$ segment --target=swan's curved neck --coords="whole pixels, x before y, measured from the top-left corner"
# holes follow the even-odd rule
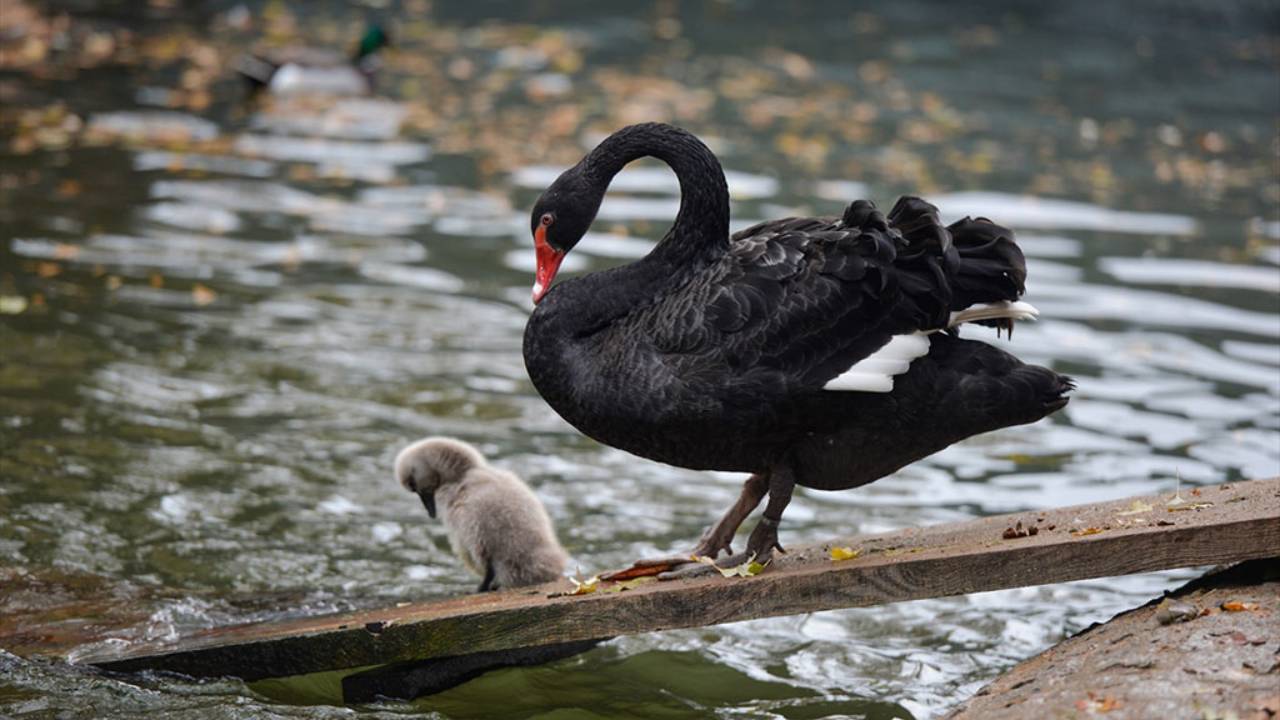
[[[670,166],[678,178],[681,195],[680,209],[673,226],[650,256],[673,262],[683,262],[716,256],[729,245],[729,196],[723,169],[715,156],[698,138],[683,130],[667,125],[648,123],[623,128],[606,139],[583,160],[585,172],[593,184],[603,189],[626,164],[641,157],[651,156],[660,159]]]

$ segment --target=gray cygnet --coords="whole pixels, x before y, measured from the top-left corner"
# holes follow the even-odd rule
[[[538,584],[556,579],[563,575],[569,557],[558,541],[546,510],[528,486],[516,475],[490,466],[477,450],[465,442],[443,437],[430,437],[411,444],[398,454],[395,464],[396,478],[404,488],[418,494],[429,515],[435,519],[438,505],[454,552],[472,572],[484,577],[478,591]]]

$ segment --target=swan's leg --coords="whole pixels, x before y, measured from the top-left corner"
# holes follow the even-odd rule
[[[788,469],[780,468],[770,474],[769,487],[769,499],[762,518],[753,531],[748,542],[747,553],[748,557],[754,557],[757,562],[765,562],[771,557],[774,549],[785,553],[785,549],[779,544],[777,531],[782,515],[791,499],[795,484],[793,475]]]
[[[742,523],[755,509],[769,491],[769,473],[758,473],[750,476],[745,482],[738,498],[720,520],[706,530],[694,550],[689,554],[640,559],[635,562],[631,568],[602,575],[605,580],[647,575],[662,574],[663,579],[688,576],[688,572],[669,576],[672,571],[704,569],[709,572],[711,568],[699,563],[691,563],[691,555],[715,558],[722,550],[727,554],[732,554],[731,543],[736,532]]]
[[[767,476],[769,498],[763,517],[751,534],[746,552],[724,558],[717,564],[725,568],[733,567],[748,561],[767,563],[775,549],[785,553],[778,540],[777,531],[782,514],[789,503],[794,489],[794,479],[789,469],[779,468],[763,476],[752,476],[761,478],[761,485]],[[701,563],[672,567],[658,576],[660,580],[668,580],[695,577],[713,572],[713,568]],[[744,487],[744,498],[747,493]],[[759,502],[759,496],[754,502]]]
[[[694,551],[695,555],[715,558],[722,550],[727,554],[732,554],[731,543],[736,532],[742,523],[755,509],[769,491],[769,474],[753,474],[744,483],[742,491],[738,499],[717,523],[705,531]]]

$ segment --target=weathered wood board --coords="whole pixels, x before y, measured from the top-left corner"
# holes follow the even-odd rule
[[[112,671],[166,670],[199,677],[234,676],[249,680],[522,648],[840,608],[846,608],[1174,568],[1235,562],[1280,555],[1280,477],[1182,491],[1183,502],[1170,507],[1170,496],[1156,496],[992,517],[968,522],[848,538],[794,550],[757,576],[746,578],[708,578],[647,584],[627,591],[548,597],[569,587],[568,582],[378,610],[213,629],[169,644],[141,643],[118,651],[78,659]],[[861,550],[857,558],[835,562],[827,551],[835,544]]]

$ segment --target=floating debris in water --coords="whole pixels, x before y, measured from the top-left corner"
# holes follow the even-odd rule
[[[91,115],[86,132],[87,137],[92,140],[103,140],[124,139],[129,141],[162,145],[214,140],[220,133],[219,127],[211,121],[190,114],[168,111],[120,111]]]
[[[26,310],[29,304],[27,298],[20,296],[5,295],[0,297],[0,314],[11,315],[15,315],[20,314]]]

